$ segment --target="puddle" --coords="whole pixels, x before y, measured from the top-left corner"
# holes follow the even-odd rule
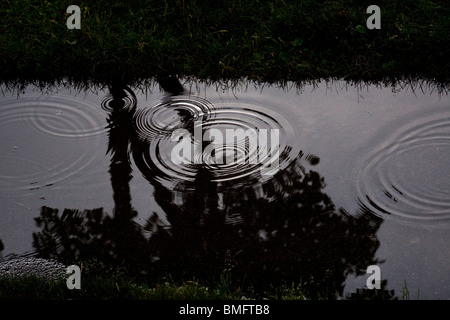
[[[392,290],[400,297],[405,283],[411,292],[420,290],[420,299],[450,299],[450,266],[449,229],[450,207],[450,103],[449,96],[370,86],[364,89],[338,82],[288,90],[273,87],[224,90],[205,85],[171,95],[160,91],[156,85],[147,95],[134,88],[114,88],[113,94],[104,89],[96,93],[59,88],[45,94],[30,87],[18,96],[7,91],[0,99],[0,128],[3,139],[0,143],[0,237],[5,245],[4,256],[34,252],[44,257],[70,259],[75,254],[84,258],[95,256],[106,261],[130,261],[132,272],[148,276],[169,274],[182,278],[216,278],[226,270],[238,279],[244,275],[256,284],[304,279],[310,291],[319,290],[344,296],[365,287],[367,266],[380,265],[385,292]]]

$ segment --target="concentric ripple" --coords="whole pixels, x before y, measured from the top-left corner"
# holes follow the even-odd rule
[[[118,93],[121,95],[119,99],[111,94],[104,98],[101,103],[101,107],[104,111],[111,112],[115,110],[122,109],[128,109],[133,108],[135,107],[137,103],[137,99],[135,95],[132,90],[128,88],[124,88],[124,90],[122,93]],[[127,91],[128,93],[125,92]]]
[[[145,175],[172,188],[179,183],[194,182],[198,176],[199,168],[206,169],[209,173],[211,181],[226,185],[235,185],[248,183],[250,179],[256,179],[260,182],[271,177],[284,168],[297,156],[300,150],[288,145],[287,136],[298,136],[295,128],[284,118],[270,108],[257,103],[236,101],[211,103],[204,99],[181,96],[158,104],[149,109],[136,112],[135,124],[140,140],[146,142],[134,156],[136,162]]]
[[[105,131],[104,114],[100,109],[97,101],[75,98],[69,94],[64,92],[59,94],[43,95],[38,98],[33,94],[30,98],[25,94],[19,98],[2,99],[2,108],[0,111],[0,120],[4,123],[10,121],[22,121],[26,129],[45,138],[60,138],[65,139],[78,138],[91,138],[96,135],[101,134]]]
[[[36,128],[42,134],[65,139],[77,138],[92,139],[93,136],[101,134],[105,132],[104,114],[99,107],[98,101],[92,101],[88,99],[74,99],[73,95],[63,94],[50,96],[34,106],[33,111],[29,114],[28,119]]]
[[[104,113],[100,108],[100,103],[94,100],[76,98],[64,91],[57,94],[42,95],[37,98],[35,93],[29,94],[25,93],[19,97],[6,97],[0,101],[0,121],[2,125],[0,129],[3,138],[0,143],[1,152],[0,157],[0,190],[31,190],[49,186],[78,174],[94,164],[100,149],[99,144],[105,130],[105,118]]]
[[[151,108],[138,110],[135,115],[134,120],[134,125],[139,138],[145,141],[149,141],[154,137],[160,137],[166,135],[171,135],[174,130],[180,128],[189,128],[195,121],[202,121],[211,116],[211,112],[214,107],[210,102],[199,97],[191,96],[177,96],[170,99],[166,99]]]
[[[367,208],[373,213],[384,218],[388,215],[395,219],[408,222],[426,224],[450,221],[450,112],[447,108],[431,112],[417,114],[402,120],[402,123],[396,124],[397,129],[387,137],[361,161],[359,181],[357,186],[359,194],[359,202],[362,208]]]

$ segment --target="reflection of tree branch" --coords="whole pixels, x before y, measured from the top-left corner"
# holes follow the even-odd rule
[[[109,115],[108,122],[108,126],[109,142],[108,149],[111,153],[110,169],[109,170],[111,177],[111,183],[113,190],[113,195],[115,206],[115,215],[122,218],[126,221],[134,217],[137,214],[132,210],[129,183],[132,177],[132,171],[128,154],[128,150],[130,135],[133,132],[131,122],[136,105],[125,106],[123,98],[127,96],[125,90],[119,85],[115,85],[110,89],[113,99],[108,103],[112,110]],[[134,94],[130,89],[129,91],[133,97],[132,101],[136,101]]]
[[[157,76],[157,80],[160,86],[167,94],[172,95],[178,95],[183,93],[184,92],[184,88],[183,87],[179,81],[174,75],[166,73],[162,73]]]
[[[93,210],[77,210],[65,209],[60,218],[58,214],[58,210],[46,207],[42,208],[40,217],[35,219],[38,227],[42,227],[42,231],[33,235],[33,245],[40,256],[68,261],[73,260],[75,256],[82,259],[96,258],[113,263],[119,263],[125,260],[129,263],[131,268],[137,271],[141,266],[138,260],[146,256],[147,252],[147,242],[143,236],[141,227],[132,220],[138,214],[131,206],[130,182],[132,178],[132,171],[128,151],[130,141],[133,131],[131,122],[136,106],[136,98],[132,90],[115,83],[111,88],[112,99],[108,100],[110,113],[108,119],[108,131],[109,139],[108,150],[111,154],[110,168],[111,182],[115,207],[113,218],[105,215],[102,208]],[[124,102],[128,100],[128,105]]]
[[[54,259],[70,263],[76,257],[84,259],[96,257],[107,260],[108,253],[112,248],[112,242],[107,230],[110,230],[111,221],[109,217],[105,216],[102,208],[81,211],[77,210],[65,209],[59,217],[58,210],[44,206],[41,209],[40,217],[35,218],[36,223],[42,230],[38,233],[33,233],[33,246],[40,257]]]

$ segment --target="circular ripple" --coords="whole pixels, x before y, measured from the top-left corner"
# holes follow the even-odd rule
[[[36,128],[38,133],[49,136],[66,139],[75,138],[86,138],[90,139],[94,136],[105,133],[105,117],[100,107],[99,101],[93,101],[86,98],[78,98],[68,94],[59,94],[57,95],[47,96],[42,100],[34,105],[32,110],[27,117],[30,123]]]
[[[111,112],[115,110],[126,109],[134,108],[137,104],[137,99],[133,91],[128,88],[124,88],[123,92],[116,93],[121,96],[119,100],[110,93],[106,98],[101,101],[101,107],[104,111]]]
[[[149,141],[157,136],[171,135],[174,130],[180,128],[189,128],[193,126],[194,122],[199,121],[204,121],[207,117],[211,117],[211,112],[214,106],[208,101],[198,97],[178,96],[165,100],[150,108],[137,110],[134,117],[134,124],[138,137],[144,141]]]
[[[1,99],[0,104],[0,132],[3,138],[0,142],[0,147],[2,151],[0,155],[0,190],[33,190],[52,185],[56,183],[78,175],[93,165],[100,155],[104,154],[99,146],[105,125],[104,116],[99,104],[95,104],[92,100],[74,97],[65,93],[46,95],[39,93],[26,92],[18,98],[14,97]]]
[[[1,123],[20,121],[24,124],[24,129],[46,138],[60,138],[64,139],[73,138],[90,138],[105,132],[105,126],[104,115],[99,107],[100,103],[89,99],[78,98],[65,93],[47,95],[37,94],[25,94],[17,98],[2,99],[1,103],[0,118]]]
[[[450,113],[447,108],[429,113],[422,113],[403,120],[395,131],[386,138],[361,161],[359,182],[357,186],[360,206],[385,219],[388,215],[395,219],[408,222],[421,223],[437,223],[450,220]]]
[[[246,184],[252,179],[256,179],[260,182],[271,177],[284,168],[297,156],[300,150],[287,145],[287,136],[297,136],[294,127],[284,118],[270,108],[259,104],[230,102],[213,104],[203,99],[183,97],[161,103],[150,109],[139,112],[134,119],[139,138],[147,142],[133,157],[146,176],[164,183],[168,183],[167,187],[173,187],[180,182],[194,182],[201,167],[209,172],[211,181],[236,187],[239,183]]]

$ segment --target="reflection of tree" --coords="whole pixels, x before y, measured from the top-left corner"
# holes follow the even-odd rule
[[[41,256],[69,260],[76,254],[83,260],[94,257],[115,263],[125,263],[133,273],[144,273],[156,277],[169,274],[175,279],[217,279],[226,267],[234,280],[252,282],[254,288],[261,289],[268,283],[292,282],[300,280],[306,283],[306,289],[311,293],[331,294],[342,293],[344,281],[349,273],[364,274],[367,266],[377,262],[374,257],[379,244],[376,234],[382,219],[369,219],[365,216],[355,217],[342,210],[337,210],[328,195],[324,193],[324,179],[315,171],[307,171],[301,164],[307,160],[313,165],[319,162],[317,157],[304,158],[301,152],[285,170],[280,171],[271,179],[264,183],[260,183],[257,176],[250,177],[243,184],[215,183],[209,170],[199,164],[195,180],[191,184],[180,181],[178,188],[184,187],[181,204],[173,202],[173,191],[162,185],[156,178],[158,172],[138,159],[148,145],[135,137],[132,124],[136,100],[131,91],[114,86],[111,90],[113,99],[109,103],[109,150],[111,154],[110,174],[114,195],[115,208],[113,216],[108,216],[100,209],[80,211],[66,209],[60,217],[56,209],[44,207],[36,221],[43,230],[34,235],[34,247]],[[137,212],[132,208],[129,184],[132,174],[129,152],[130,148],[133,153],[135,162],[143,174],[155,187],[155,199],[166,215],[170,225],[162,226],[151,217],[144,228],[134,222]],[[125,107],[123,98],[131,94],[132,105]],[[144,237],[144,229],[153,233],[150,239]]]
[[[231,260],[233,266],[231,273],[234,279],[253,282],[255,287],[262,286],[268,283],[290,282],[301,280],[308,283],[308,291],[313,292],[320,288],[325,290],[321,293],[342,293],[344,280],[349,273],[364,274],[368,265],[377,263],[374,256],[379,244],[375,234],[381,221],[369,224],[365,218],[356,218],[343,211],[336,211],[331,199],[323,192],[324,181],[316,171],[306,172],[300,165],[302,154],[285,170],[280,172],[270,181],[263,185],[264,196],[256,195],[254,186],[237,190],[231,188],[223,191],[223,203],[221,211],[217,209],[217,202],[211,208],[206,191],[219,189],[200,170],[197,182],[203,180],[185,199],[183,205],[179,206],[172,203],[169,190],[157,187],[155,193],[155,198],[166,213],[171,224],[171,229],[162,229],[151,239],[158,244],[158,262],[159,272],[165,270],[171,273],[194,275],[202,279],[213,276],[218,276],[224,267],[225,260]]]
[[[111,88],[111,98],[105,108],[109,111],[108,126],[109,140],[108,151],[111,155],[109,172],[111,177],[111,182],[115,207],[112,218],[105,214],[102,208],[91,210],[79,210],[65,209],[60,217],[58,214],[58,210],[46,207],[42,208],[40,217],[36,219],[37,226],[42,228],[41,232],[33,234],[33,244],[40,257],[60,259],[66,262],[73,261],[75,256],[81,259],[96,258],[116,264],[126,262],[131,271],[138,272],[142,267],[141,260],[145,261],[144,257],[148,256],[148,245],[142,233],[141,227],[132,220],[138,213],[132,208],[129,183],[132,177],[132,171],[128,151],[129,142],[133,133],[131,121],[136,105],[136,99],[132,91],[114,84]],[[132,98],[126,106],[124,97]]]

